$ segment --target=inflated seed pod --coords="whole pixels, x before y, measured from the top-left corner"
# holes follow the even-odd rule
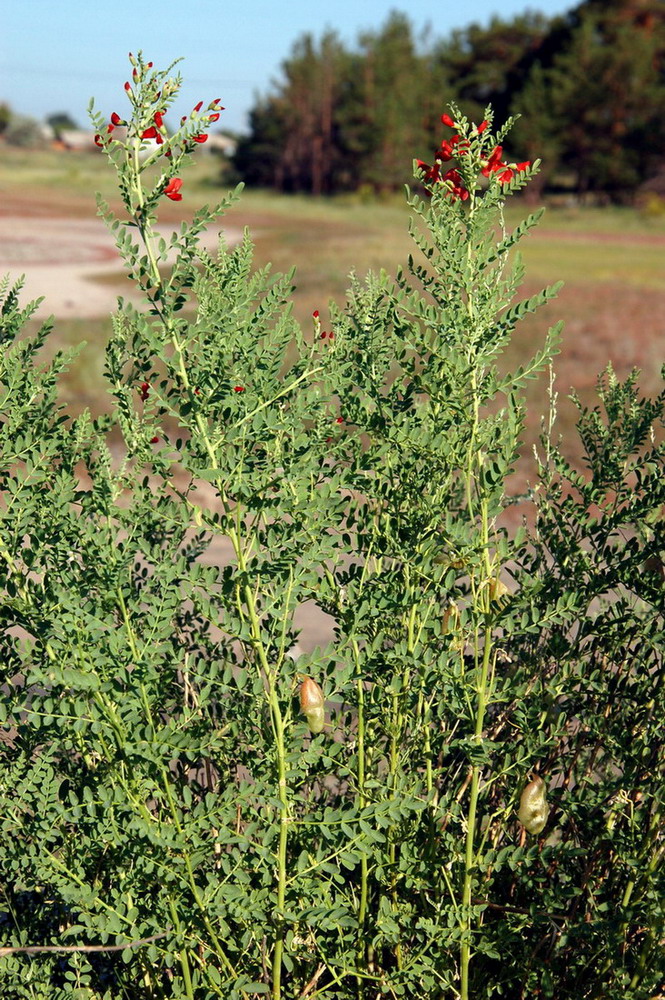
[[[546,800],[546,784],[542,778],[535,776],[533,780],[528,783],[522,793],[518,813],[518,820],[531,835],[539,835],[546,825],[549,812],[549,806]]]
[[[320,733],[323,729],[324,725],[325,712],[323,692],[318,684],[312,679],[308,677],[304,677],[301,684],[300,691],[300,702],[301,710],[305,715],[307,719],[310,731],[314,734]]]

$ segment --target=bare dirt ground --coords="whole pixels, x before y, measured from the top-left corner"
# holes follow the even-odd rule
[[[0,215],[0,275],[9,274],[12,281],[25,276],[23,302],[44,297],[35,315],[41,319],[53,314],[59,318],[87,319],[107,315],[115,310],[117,295],[116,287],[94,280],[102,276],[116,274],[122,270],[123,264],[110,233],[101,219],[86,220],[68,217],[30,217],[14,215]],[[202,236],[202,247],[212,251],[216,250],[220,229],[212,228]],[[238,239],[240,231],[227,229],[224,233],[229,244]],[[126,298],[138,300],[138,295],[128,282]],[[173,230],[162,226],[157,231],[167,239]]]

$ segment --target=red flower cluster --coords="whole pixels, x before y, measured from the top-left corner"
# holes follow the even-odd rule
[[[159,146],[166,144],[163,155],[170,158],[179,153],[177,135],[170,142],[164,122],[165,109],[160,107],[162,91],[155,92],[153,87],[146,92],[146,98],[155,109],[152,113],[152,123],[148,124],[143,117],[139,131],[136,126],[125,120],[116,112],[112,113],[106,131],[95,135],[94,142],[99,147],[104,148],[107,136],[119,126],[129,126],[129,135],[144,140],[153,140]],[[211,124],[219,120],[220,114],[224,109],[218,98],[209,103],[203,115],[199,116],[203,108],[203,101],[199,101],[193,109],[190,119],[204,128],[209,128]],[[164,187],[162,193],[172,201],[182,201],[181,187],[183,181],[178,177],[172,177]],[[204,144],[208,138],[207,132],[203,131],[196,134],[181,138],[182,152],[191,152],[197,144]],[[136,85],[141,81],[143,74],[135,59],[130,52],[129,58],[133,66],[132,79]],[[139,99],[135,94],[131,84],[128,80],[124,86],[131,103],[140,110]],[[146,69],[152,69],[153,63],[144,64]],[[188,116],[184,116],[181,123],[183,126],[188,120]]]
[[[502,183],[509,183],[512,179],[516,172],[522,172],[530,166],[530,161],[525,161],[518,164],[507,164],[501,160],[503,150],[501,146],[496,146],[488,159],[481,168],[481,173],[488,178],[494,173],[498,173],[498,180]]]
[[[447,185],[450,193],[453,198],[458,198],[463,201],[468,199],[469,193],[467,189],[463,185],[461,176],[457,170],[453,168],[442,174],[440,170],[440,163],[439,154],[442,150],[438,150],[434,165],[432,167],[420,160],[417,160],[417,164],[425,173],[424,180],[431,183],[439,182]]]
[[[417,159],[417,165],[424,173],[425,182],[431,184],[440,183],[446,185],[451,196],[465,202],[469,197],[469,193],[458,170],[454,168],[442,172],[441,165],[456,157],[468,155],[470,148],[469,140],[455,133],[448,140],[443,140],[439,148],[435,153],[434,165],[430,166],[422,161]],[[509,164],[501,160],[503,150],[501,146],[496,146],[487,160],[481,160],[481,172],[486,178],[497,173],[500,183],[509,183],[517,173],[524,171],[530,166],[530,161]],[[440,121],[449,128],[456,128],[455,121],[447,114],[443,114]],[[489,122],[485,120],[475,127],[475,134],[482,135],[488,127]]]
[[[422,161],[417,159],[417,166],[424,171],[424,180],[429,183],[441,183],[446,185],[452,198],[457,198],[465,202],[469,197],[469,192],[464,185],[459,171],[454,168],[449,169],[445,173],[441,173],[441,164],[468,153],[469,149],[469,142],[458,134],[454,134],[447,140],[443,140],[440,147],[435,153],[434,165],[430,166]],[[442,124],[455,129],[455,123],[449,115],[443,114],[441,118]]]

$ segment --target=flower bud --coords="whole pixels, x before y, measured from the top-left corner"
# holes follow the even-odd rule
[[[546,786],[544,780],[537,775],[532,781],[527,784],[522,793],[518,813],[518,820],[531,835],[539,835],[546,825],[549,813],[549,806],[546,800]]]
[[[323,692],[318,684],[312,679],[308,677],[304,677],[300,690],[300,704],[301,710],[307,719],[310,730],[313,734],[319,733],[323,730],[324,724],[325,712]]]

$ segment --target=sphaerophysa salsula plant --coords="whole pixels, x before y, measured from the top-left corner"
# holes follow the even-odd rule
[[[106,358],[111,415],[69,420],[56,403],[57,379],[68,359],[37,360],[48,329],[29,338],[15,288],[3,297],[1,425],[2,702],[0,981],[6,998],[119,1000],[302,998],[652,997],[657,991],[662,936],[663,448],[660,442],[665,395],[648,402],[608,373],[600,386],[604,409],[579,414],[589,474],[569,469],[550,436],[544,438],[535,534],[510,537],[500,518],[511,502],[506,483],[520,448],[523,384],[551,361],[559,329],[551,330],[537,356],[507,375],[500,360],[516,323],[556,291],[514,303],[523,270],[512,248],[538,220],[539,212],[508,233],[502,205],[538,168],[502,162],[505,127],[493,133],[491,113],[478,127],[453,111],[434,164],[415,167],[425,196],[410,194],[417,256],[393,282],[384,274],[353,282],[348,301],[304,334],[290,315],[291,280],[253,269],[250,237],[211,258],[196,240],[232,200],[199,212],[167,241],[156,234],[162,199],[187,197],[186,160],[220,113],[219,102],[197,106],[173,134],[163,125],[180,80],[137,57],[127,86],[130,114],[95,119],[100,142],[117,172],[127,217],[102,209],[146,304],[142,311],[120,301]],[[335,619],[335,642],[300,656],[293,614],[311,600]]]

